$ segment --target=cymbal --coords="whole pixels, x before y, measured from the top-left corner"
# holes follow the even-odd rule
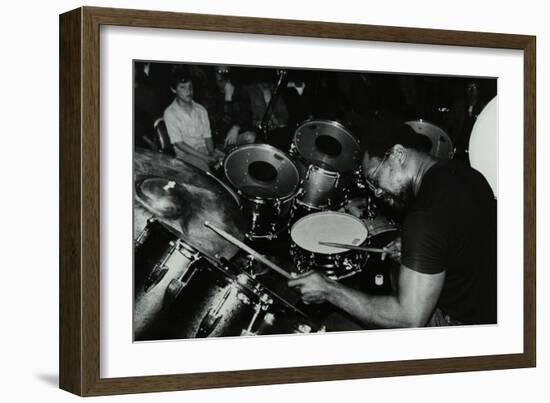
[[[218,254],[228,259],[235,255],[238,248],[205,227],[203,222],[208,221],[228,232],[240,240],[244,239],[246,224],[240,209],[238,196],[211,174],[181,160],[148,150],[136,148],[134,156],[134,240],[141,233],[150,217],[154,216],[183,235],[184,240],[199,249],[212,255]]]

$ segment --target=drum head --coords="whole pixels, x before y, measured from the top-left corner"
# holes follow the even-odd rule
[[[266,144],[249,144],[236,149],[227,156],[224,162],[225,175],[229,182],[245,196],[249,198],[272,199],[286,198],[296,193],[299,183],[299,172],[293,162],[281,151],[276,148]]]
[[[348,250],[344,248],[338,248],[320,245],[318,241],[342,243],[360,246],[367,239],[368,233],[367,229],[360,219],[348,214],[333,212],[319,212],[304,217],[298,221],[292,226],[291,233],[292,240],[300,247],[311,252],[325,254],[332,254],[344,252]]]
[[[417,133],[425,136],[429,138],[432,144],[430,154],[441,159],[450,159],[453,154],[453,145],[451,139],[445,131],[439,127],[431,123],[424,120],[418,120],[414,121],[409,121],[404,123],[408,125]]]
[[[294,144],[300,156],[308,162],[312,163],[326,169],[341,172],[348,172],[354,170],[359,163],[360,155],[360,149],[358,141],[355,138],[346,128],[337,122],[325,120],[313,120],[304,123],[296,129],[294,140]]]
[[[400,235],[401,231],[397,225],[391,222],[374,207],[374,211],[369,214],[368,210],[369,202],[365,197],[356,197],[349,200],[339,211],[350,214],[360,219],[364,224],[368,230],[369,238],[368,244],[373,247],[379,247],[381,248],[393,241]]]
[[[498,194],[498,99],[496,96],[487,104],[478,117],[473,127],[469,145],[469,155],[471,166],[482,173],[490,185],[496,198]]]

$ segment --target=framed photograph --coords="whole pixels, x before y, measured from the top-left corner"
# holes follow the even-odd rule
[[[519,35],[83,7],[60,15],[60,388],[84,396],[531,367],[536,366],[535,279],[536,200],[535,119],[535,37]]]

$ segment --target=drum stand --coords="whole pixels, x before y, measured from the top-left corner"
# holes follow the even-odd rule
[[[280,89],[285,77],[286,77],[287,73],[285,70],[278,70],[279,78],[270,100],[263,115],[263,116],[258,128],[260,133],[260,142],[267,142],[267,140],[269,129],[269,121],[271,117],[271,111],[272,107],[278,98],[280,94]]]

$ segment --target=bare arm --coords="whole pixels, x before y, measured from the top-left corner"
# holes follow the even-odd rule
[[[289,286],[298,288],[302,294],[302,299],[307,303],[317,303],[325,300],[342,309],[363,323],[369,323],[384,327],[415,327],[424,326],[429,319],[435,307],[442,288],[445,276],[445,272],[434,274],[423,274],[410,269],[402,265],[400,271],[398,283],[398,289],[396,295],[384,296],[372,296],[348,287],[327,278],[317,273],[313,273],[289,282]]]
[[[174,146],[176,150],[193,156],[199,158],[209,164],[211,158],[209,155],[198,150],[186,143],[183,139],[178,128],[176,119],[170,113],[166,112],[164,114],[164,119],[168,134],[171,142]]]
[[[174,147],[178,150],[184,153],[192,155],[208,163],[210,162],[212,158],[207,154],[200,151],[194,148],[187,144],[183,141],[178,141],[180,142],[174,143]]]
[[[205,138],[205,144],[207,149],[209,153],[209,155],[212,155],[214,152],[214,145],[213,141],[211,137],[207,138]]]

